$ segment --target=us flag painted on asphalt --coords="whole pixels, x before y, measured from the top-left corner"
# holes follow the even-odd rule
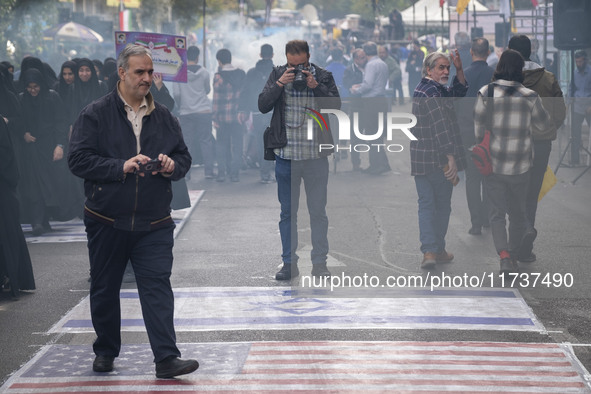
[[[270,393],[307,392],[357,393],[366,391],[397,393],[548,393],[591,393],[584,379],[584,370],[576,361],[569,347],[554,344],[471,342],[260,342],[256,343],[212,343],[179,345],[185,358],[197,358],[201,365],[197,372],[177,379],[155,379],[150,347],[145,344],[123,346],[112,373],[101,374],[92,372],[93,355],[90,345],[51,345],[42,349],[38,355],[12,377],[0,390],[9,393],[94,393],[113,392],[140,393],[153,392],[162,393],[183,391],[228,393],[243,392]]]

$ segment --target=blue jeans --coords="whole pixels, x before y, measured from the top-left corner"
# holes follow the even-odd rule
[[[287,160],[276,157],[275,171],[278,188],[278,197],[281,207],[279,227],[282,245],[282,259],[285,264],[297,263],[298,259],[296,252],[298,243],[297,218],[299,203],[301,181],[303,180],[305,189],[307,205],[310,217],[312,250],[311,259],[313,264],[325,264],[329,248],[328,241],[328,219],[326,214],[327,190],[329,167],[327,158],[297,161]]]
[[[445,178],[442,169],[438,169],[434,172],[426,175],[415,176],[415,182],[418,195],[418,212],[421,248],[421,253],[439,253],[445,251],[445,237],[447,232],[451,210],[451,198],[454,185]]]

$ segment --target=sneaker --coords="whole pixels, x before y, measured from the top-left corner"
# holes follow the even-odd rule
[[[275,278],[277,280],[289,280],[298,276],[299,275],[299,271],[297,265],[298,264],[292,264],[284,263],[281,269],[281,270],[276,273]]]
[[[435,253],[427,252],[428,253],[424,253],[424,257],[422,262],[421,263],[420,267],[423,269],[429,269],[434,268],[437,262],[437,256]]]
[[[444,250],[443,251],[437,254],[436,255],[436,262],[439,263],[447,263],[451,262],[454,258],[454,255]]]
[[[524,234],[521,240],[518,251],[517,255],[519,261],[524,261],[521,259],[526,259],[531,256],[533,248],[533,243],[537,236],[537,230],[534,228],[529,228]]]
[[[311,273],[312,276],[321,277],[331,277],[331,274],[327,267],[326,263],[322,263],[318,264],[313,264],[313,267]]]

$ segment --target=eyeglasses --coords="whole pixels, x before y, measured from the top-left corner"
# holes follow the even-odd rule
[[[26,89],[29,91],[36,91],[40,90],[40,86],[38,85],[34,85],[32,86],[28,86]]]

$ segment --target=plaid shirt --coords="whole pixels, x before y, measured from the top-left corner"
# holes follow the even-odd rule
[[[213,120],[219,123],[232,123],[238,121],[238,109],[240,93],[240,87],[234,86],[229,82],[225,80],[219,72],[214,75],[214,88],[212,105]],[[230,71],[237,70],[235,69],[231,69]]]
[[[293,83],[289,83],[284,87],[285,111],[285,116],[287,139],[287,145],[281,148],[275,149],[275,153],[281,158],[288,160],[307,160],[320,158],[319,151],[319,142],[316,138],[317,132],[331,132],[326,130],[319,130],[316,122],[312,122],[314,131],[312,140],[307,139],[308,120],[312,120],[306,107],[316,109],[313,90],[308,88],[298,91],[293,88]],[[309,71],[315,76],[317,71],[311,64]]]
[[[492,159],[493,173],[507,175],[518,175],[527,172],[532,165],[532,125],[540,129],[545,129],[551,119],[546,111],[538,94],[534,91],[524,87],[521,83],[504,80],[496,80],[494,85],[493,122],[490,141],[490,150]],[[486,127],[486,122],[488,85],[479,90],[474,112],[475,122],[475,134],[478,142],[483,138]]]
[[[465,157],[452,99],[452,97],[464,97],[469,86],[461,84],[455,77],[451,87],[446,87],[431,79],[423,78],[414,90],[412,112],[417,117],[417,124],[411,131],[418,140],[410,142],[411,164],[411,175],[427,175],[444,166],[448,163],[447,155],[453,155],[459,172],[465,168]]]

